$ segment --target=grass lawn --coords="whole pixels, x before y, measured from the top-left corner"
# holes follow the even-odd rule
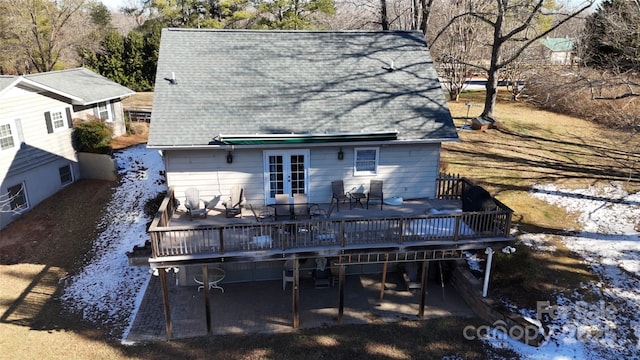
[[[65,313],[55,296],[64,284],[66,275],[75,271],[89,258],[92,240],[100,229],[98,223],[115,183],[94,181],[80,181],[64,189],[0,232],[0,358],[23,359],[103,358],[116,359],[146,358],[294,359],[365,358],[378,359],[439,358],[456,354],[458,358],[486,358],[498,355],[478,341],[466,341],[462,336],[462,329],[470,323],[469,319],[452,318],[391,324],[333,327],[305,330],[290,334],[206,337],[125,347],[107,336],[105,331],[82,321],[80,314]],[[514,224],[520,231],[558,234],[577,226],[572,215],[531,197],[528,192],[532,185],[552,182],[567,187],[577,188],[616,180],[625,181],[629,190],[639,190],[640,184],[629,166],[632,156],[626,151],[638,144],[623,144],[624,134],[602,129],[586,121],[537,110],[525,104],[499,101],[495,115],[498,120],[498,128],[486,131],[460,131],[461,142],[444,144],[442,158],[446,172],[462,174],[481,184],[515,211]],[[592,279],[589,271],[581,264],[578,256],[569,252],[558,241],[556,253],[534,254],[522,246],[510,259],[497,254],[492,290],[493,295],[507,298],[521,306],[531,306],[530,301],[547,299],[552,293],[578,290],[580,283]],[[457,126],[461,126],[467,119],[467,100],[479,105],[484,101],[481,93],[464,93],[459,102],[449,104]],[[475,106],[470,109],[469,117],[477,116],[483,107]],[[136,143],[140,138],[119,139],[121,144]],[[500,353],[508,358],[514,354]]]

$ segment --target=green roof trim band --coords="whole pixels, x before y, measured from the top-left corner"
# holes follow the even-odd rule
[[[382,141],[397,140],[398,132],[392,132],[359,133],[341,134],[272,134],[250,135],[221,135],[215,139],[221,143],[228,145],[249,145],[272,144],[297,144],[320,143],[345,142]]]

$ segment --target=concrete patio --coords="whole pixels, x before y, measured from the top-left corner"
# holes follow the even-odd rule
[[[292,292],[290,283],[283,292],[281,280],[222,284],[224,293],[217,289],[210,290],[212,335],[263,333],[280,333],[296,331],[292,325]],[[381,274],[361,275],[350,275],[345,278],[345,291],[344,324],[367,324],[419,319],[418,314],[420,299],[419,290],[408,291],[399,273],[391,272],[387,275],[384,297],[380,299]],[[176,286],[173,275],[168,276],[171,310],[173,338],[207,336],[205,314],[204,293],[197,290],[197,286]],[[323,289],[315,289],[312,279],[302,279],[300,285],[300,329],[338,325],[339,290],[337,286]],[[152,277],[131,328],[124,341],[132,343],[167,339],[159,277]],[[475,316],[451,284],[441,285],[436,270],[431,275],[427,290],[424,322],[435,317],[452,316]]]

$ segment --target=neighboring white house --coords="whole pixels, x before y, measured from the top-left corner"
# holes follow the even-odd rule
[[[385,197],[422,198],[433,197],[439,168],[441,142],[459,140],[423,35],[416,31],[248,31],[189,29],[163,29],[161,42],[148,147],[163,151],[168,184],[180,199],[188,187],[199,187],[202,198],[228,197],[233,185],[243,185],[248,203],[260,206],[274,203],[276,194],[306,193],[310,202],[329,203],[332,197],[331,184],[332,180],[343,180],[346,192],[355,187],[367,191],[370,179],[383,180]]]
[[[574,42],[572,38],[550,38],[548,37],[540,41],[544,48],[545,56],[546,61],[553,65],[573,65],[575,55]]]
[[[84,68],[73,69],[20,76],[0,76],[0,228],[4,227],[22,213],[33,207],[65,186],[75,181],[79,175],[76,152],[72,143],[73,119],[87,119],[90,114],[111,124],[115,134],[125,133],[124,118],[121,102],[122,98],[132,95],[133,91]]]

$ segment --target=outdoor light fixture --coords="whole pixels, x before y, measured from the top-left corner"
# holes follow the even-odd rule
[[[342,150],[342,149],[341,147],[338,153],[338,158],[339,160],[343,160],[344,156],[344,154]]]
[[[226,158],[226,162],[230,164],[233,162],[233,156],[231,152],[232,151],[229,151]]]

